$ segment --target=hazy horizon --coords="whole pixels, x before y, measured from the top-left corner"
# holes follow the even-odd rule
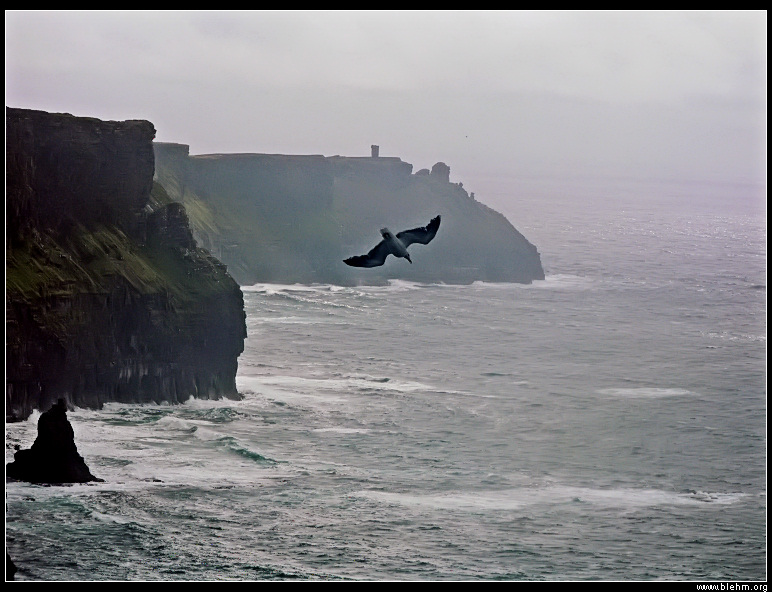
[[[189,144],[191,154],[255,152],[259,153],[367,156],[373,143],[379,145],[381,156],[397,156],[420,170],[442,160],[451,167],[451,177],[483,201],[496,201],[511,177],[620,177],[765,185],[766,179],[766,11],[6,11],[6,105],[110,120],[147,119],[157,127],[157,141]]]

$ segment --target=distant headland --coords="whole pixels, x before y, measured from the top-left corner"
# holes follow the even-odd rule
[[[190,155],[188,145],[155,142],[154,147],[156,160],[155,177],[175,201],[185,204],[197,242],[221,260],[241,286],[261,282],[289,283],[378,284],[391,279],[462,284],[477,281],[528,283],[545,278],[538,251],[504,216],[476,200],[458,183],[450,183],[450,168],[441,162],[413,174],[413,166],[396,157],[381,157],[378,145],[371,146],[371,156],[355,157],[311,155],[247,154]],[[411,228],[424,223],[441,213],[443,228],[430,247],[422,248],[413,266],[401,259],[378,269],[356,270],[341,264],[341,260],[370,248],[379,239],[378,227]]]

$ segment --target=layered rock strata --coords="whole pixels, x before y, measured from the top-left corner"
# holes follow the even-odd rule
[[[246,332],[242,293],[224,265],[194,241],[184,206],[171,200],[162,187],[154,182],[153,125],[146,121],[104,121],[61,114],[6,108],[6,420],[25,419],[34,409],[45,410],[61,398],[71,406],[98,408],[107,402],[182,402],[191,397],[211,398],[238,397],[234,379]]]

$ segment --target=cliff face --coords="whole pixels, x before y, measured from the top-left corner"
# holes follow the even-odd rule
[[[67,115],[6,108],[6,419],[24,419],[35,409],[46,410],[61,397],[73,406],[97,408],[106,402],[183,402],[191,396],[206,398],[237,397],[235,375],[246,332],[241,290],[222,264],[194,242],[185,208],[172,200],[154,180],[153,125],[145,121],[109,122]]]
[[[397,158],[300,156],[245,154],[190,156],[186,145],[155,143],[156,178],[189,212],[195,237],[227,264],[235,279],[243,286],[258,282],[361,284],[381,283],[393,278],[430,282],[469,283],[477,280],[527,283],[545,277],[537,249],[500,214],[473,199],[460,185],[449,181],[450,168],[441,163],[413,174],[411,165]],[[342,264],[342,258],[365,253],[381,240],[379,229],[387,225],[393,232],[424,225],[440,213],[443,225],[431,245],[411,248],[413,264],[390,258],[382,268],[354,269]]]

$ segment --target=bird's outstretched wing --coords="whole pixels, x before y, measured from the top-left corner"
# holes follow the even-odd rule
[[[385,240],[383,240],[365,255],[352,256],[342,261],[348,265],[355,267],[363,267],[367,268],[372,267],[382,266],[390,252],[388,248]]]
[[[430,222],[427,226],[399,232],[396,236],[406,247],[414,243],[427,244],[434,238],[440,225],[441,217],[440,214],[430,221]]]

